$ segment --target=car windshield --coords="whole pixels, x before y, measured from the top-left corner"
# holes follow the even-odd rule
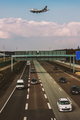
[[[79,88],[78,87],[74,87],[71,89],[75,90],[79,90]]]
[[[63,80],[67,80],[63,77],[59,79]]]
[[[71,103],[68,101],[62,101],[61,100],[60,105],[66,105]]]
[[[23,85],[23,83],[17,83],[17,85]]]
[[[38,81],[35,79],[30,80],[33,82],[34,82]]]

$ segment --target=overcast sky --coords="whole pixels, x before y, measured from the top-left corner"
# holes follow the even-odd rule
[[[8,51],[12,51],[19,50],[23,51],[34,50],[53,50],[73,48],[76,49],[79,45],[80,47],[80,0],[43,0],[37,1],[39,0],[12,0],[14,1],[8,0],[0,0],[0,51],[3,50],[3,46],[5,45],[5,50]],[[47,8],[51,10],[48,11],[43,13],[35,14],[37,13],[32,13],[28,10],[34,8],[39,9],[43,9],[47,4]]]

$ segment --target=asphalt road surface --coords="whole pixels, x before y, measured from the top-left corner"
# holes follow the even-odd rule
[[[36,73],[30,73],[30,69],[32,69],[28,67],[30,66],[25,66],[25,67],[21,75],[17,76],[13,79],[11,85],[7,88],[9,89],[6,89],[4,94],[1,98],[0,103],[0,120],[30,120],[56,120],[55,116],[54,115],[49,102],[46,94],[42,85],[42,83],[37,73],[37,70]],[[15,86],[16,86],[16,82],[18,78],[22,78],[24,80],[25,86],[23,90],[17,90]],[[32,78],[36,78],[38,81],[39,82],[35,85],[33,85],[31,84],[31,80]],[[32,61],[31,67],[32,67],[36,68],[35,67]]]
[[[49,66],[51,65],[47,64],[46,67],[47,67],[46,69],[48,70],[49,74],[47,72],[39,63],[35,61],[34,63],[38,74],[39,74],[40,78],[42,82],[42,84],[46,93],[47,96],[52,109],[54,113],[56,118],[58,119],[56,120],[80,120],[80,108],[74,101],[65,91],[58,83],[59,81],[59,77],[65,75],[66,75],[66,76],[69,81],[70,82],[66,84],[64,85],[63,83],[64,88],[69,91],[70,94],[70,89],[67,87],[70,87],[71,85],[69,86],[70,83],[73,84],[74,84],[73,79],[75,79],[61,71],[53,71],[53,66],[51,69],[51,66],[49,71]],[[57,108],[57,104],[56,104],[58,99],[62,97],[65,97],[69,99],[72,103],[73,107],[73,111],[71,112],[59,112]],[[51,74],[53,74],[54,78],[50,75]],[[75,83],[77,83],[77,80],[75,80]],[[42,65],[45,66],[45,64]]]

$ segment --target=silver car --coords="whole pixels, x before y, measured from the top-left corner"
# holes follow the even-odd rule
[[[72,103],[66,98],[60,98],[57,102],[57,106],[59,111],[72,111]]]

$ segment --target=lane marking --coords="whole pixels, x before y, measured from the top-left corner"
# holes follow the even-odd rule
[[[24,69],[20,77],[20,79],[21,79],[25,70],[26,66],[26,64],[24,68]]]
[[[41,80],[38,81],[41,82]]]
[[[50,119],[53,120],[53,118]]]
[[[28,79],[30,80],[30,76]]]
[[[72,102],[68,96],[67,99],[71,102],[72,104]]]
[[[27,117],[24,117],[23,120],[27,120]]]
[[[59,88],[60,91],[63,91],[61,90],[63,89]]]
[[[55,81],[54,84],[56,84]]]
[[[16,88],[17,87],[15,87],[10,95],[5,103],[0,111],[0,113],[1,113],[8,102],[14,92]]]
[[[70,84],[69,81],[68,84]]]
[[[49,109],[51,109],[50,103],[47,103]]]
[[[28,84],[28,87],[30,87],[30,84]]]
[[[44,91],[44,88],[42,88],[42,91]]]
[[[26,111],[28,108],[28,103],[26,103],[25,108]]]
[[[29,99],[29,93],[27,96],[27,99]]]
[[[28,82],[30,83],[30,79]]]
[[[28,94],[29,92],[29,87],[28,89]]]
[[[56,118],[53,119],[56,120]]]
[[[42,87],[42,84],[41,85]]]
[[[44,94],[44,97],[47,98],[46,94]]]

